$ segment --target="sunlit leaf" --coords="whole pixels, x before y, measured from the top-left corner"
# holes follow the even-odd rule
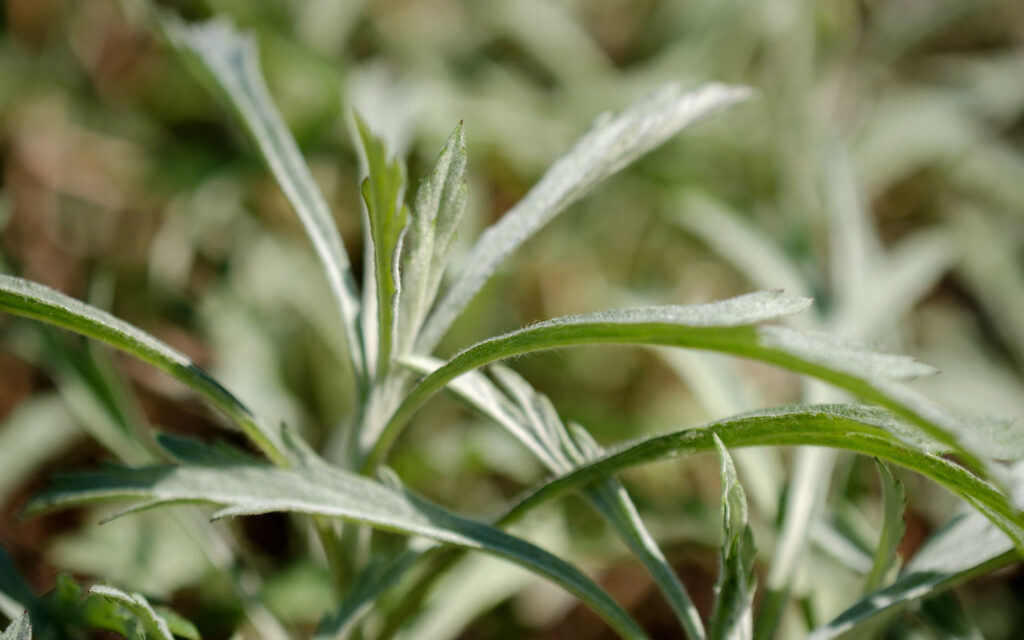
[[[723,526],[719,574],[715,587],[715,602],[709,625],[709,637],[713,640],[750,640],[753,636],[753,621],[752,606],[756,579],[753,568],[756,552],[753,535],[748,524],[748,515],[746,497],[738,479],[735,468],[727,450],[718,436],[714,434],[713,438],[720,460],[720,475],[722,486],[722,516]]]
[[[586,430],[578,426],[570,432],[562,422],[546,397],[536,391],[514,371],[495,365],[490,369],[518,406],[512,405],[501,391],[479,372],[471,372],[454,380],[448,387],[456,396],[496,422],[534,453],[552,472],[565,473],[588,458],[599,456],[603,452]],[[634,504],[622,484],[614,478],[607,478],[586,489],[584,494],[588,501],[610,524],[617,534],[644,564],[669,603],[690,639],[697,640],[705,637],[703,625],[688,593],[641,519]],[[405,363],[424,373],[429,373],[442,363],[428,357],[417,357]]]
[[[836,637],[878,616],[898,611],[919,600],[942,592],[980,575],[1019,561],[1021,557],[1013,542],[1002,529],[978,513],[965,513],[956,517],[930,538],[908,563],[895,582],[886,587],[868,594],[826,625],[814,630],[809,637],[813,640],[824,640]],[[1018,491],[1024,486],[1024,465],[1017,464],[1012,472]]]
[[[658,307],[610,311],[557,318],[483,341],[460,352],[411,391],[380,435],[366,466],[379,462],[405,423],[426,400],[459,374],[496,361],[536,351],[590,344],[635,344],[683,347],[723,352],[767,362],[803,374],[816,377],[895,411],[929,437],[950,446],[977,469],[993,471],[994,467],[982,461],[996,455],[980,450],[975,434],[965,424],[910,390],[893,382],[935,372],[933,368],[906,357],[880,353],[862,343],[841,340],[827,335],[778,327],[757,327],[752,324],[803,310],[809,303],[808,299],[787,297],[777,292],[760,292],[713,303],[683,307]]]
[[[413,348],[418,331],[436,296],[453,248],[458,225],[466,209],[467,189],[465,178],[466,164],[465,138],[461,123],[451,134],[439,156],[431,173],[421,184],[418,190],[410,227],[405,240],[405,255],[402,262],[402,293],[398,337],[401,342],[398,355],[405,355]]]
[[[185,355],[140,329],[105,312],[40,284],[8,275],[0,275],[0,310],[48,323],[104,342],[161,370],[193,389],[244,431],[273,461],[284,461],[284,450],[277,433],[259,422],[239,400],[188,359]]]
[[[516,563],[563,586],[603,617],[617,632],[628,638],[645,638],[641,629],[608,595],[572,565],[524,541],[482,523],[459,517],[410,493],[393,489],[372,481],[322,464],[284,469],[264,465],[237,451],[209,448],[191,441],[165,437],[160,440],[183,465],[136,468],[109,467],[102,471],[59,477],[54,486],[33,500],[31,509],[36,510],[100,500],[124,499],[133,501],[126,512],[168,503],[190,502],[219,504],[221,508],[214,517],[249,515],[278,511],[286,511],[338,518],[408,535],[421,536],[444,543],[486,552]]]
[[[896,551],[903,538],[906,528],[905,516],[906,494],[902,484],[885,464],[876,461],[883,497],[883,520],[878,543],[875,548],[874,560],[866,581],[865,592],[875,591],[882,585],[890,571],[898,562]]]
[[[273,102],[262,76],[256,42],[251,34],[238,32],[226,19],[220,18],[202,24],[186,25],[177,21],[165,20],[162,25],[167,36],[201,79],[207,82],[231,108],[247,132],[305,227],[328,277],[332,292],[338,303],[353,365],[358,375],[364,373],[363,346],[358,323],[360,304],[348,257],[329,207],[313,179],[298,147]]]
[[[370,235],[373,245],[373,275],[376,286],[378,327],[377,359],[375,372],[378,377],[384,375],[389,367],[396,336],[401,281],[399,272],[404,234],[409,217],[409,209],[404,203],[406,172],[404,163],[397,159],[389,160],[383,142],[373,134],[357,113],[354,118],[369,176],[362,181],[361,193],[367,209]]]
[[[166,621],[158,614],[141,594],[129,594],[115,588],[104,585],[94,585],[90,590],[90,594],[110,601],[126,609],[132,619],[130,629],[135,626],[136,632],[128,636],[132,638],[145,638],[149,640],[173,640],[173,635]],[[198,633],[193,626],[186,631],[188,638],[198,638]]]
[[[979,511],[1000,530],[1024,547],[1024,520],[1007,496],[963,467],[947,460],[940,454],[948,451],[936,442],[925,448],[912,445],[902,436],[910,427],[889,411],[860,405],[809,405],[777,408],[743,415],[698,427],[620,444],[600,457],[579,466],[571,472],[552,479],[523,497],[506,513],[501,522],[512,521],[542,503],[627,468],[657,460],[714,449],[713,436],[717,435],[727,447],[808,445],[841,449],[877,457],[924,475],[965,500]]]
[[[27,611],[19,617],[11,622],[7,627],[0,635],[0,640],[31,640],[32,636],[32,626]]]
[[[531,191],[496,224],[482,234],[465,260],[466,265],[428,318],[417,343],[417,352],[429,353],[503,260],[539,229],[600,182],[667,140],[694,121],[745,99],[751,94],[747,88],[713,84],[686,92],[676,85],[668,85],[650,97],[614,117],[604,117],[564,155],[552,165]]]

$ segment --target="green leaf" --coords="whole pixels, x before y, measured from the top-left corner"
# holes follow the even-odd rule
[[[704,305],[652,307],[600,312],[553,319],[483,341],[460,352],[411,391],[384,428],[365,466],[379,463],[405,423],[426,400],[462,373],[506,358],[543,350],[591,344],[637,344],[683,347],[723,352],[758,360],[821,379],[894,410],[931,437],[950,446],[978,468],[983,468],[975,441],[967,444],[967,429],[952,417],[905,388],[893,385],[890,380],[911,378],[932,373],[936,370],[907,357],[878,353],[862,343],[842,340],[827,335],[778,327],[756,327],[752,324],[801,311],[811,303],[808,299],[782,296],[780,292],[759,292]]]
[[[165,19],[161,24],[168,38],[200,79],[206,81],[229,106],[247,132],[302,222],[321,261],[340,311],[349,347],[352,365],[359,378],[366,372],[366,366],[359,324],[360,303],[347,254],[328,205],[313,178],[295,141],[274,105],[261,73],[256,42],[251,34],[238,32],[226,19],[217,18],[203,24],[187,25],[175,20]]]
[[[129,594],[112,587],[101,585],[95,585],[89,590],[90,595],[101,597],[125,609],[128,629],[135,631],[128,637],[152,640],[173,640],[173,635],[166,621],[158,614],[141,594]],[[187,630],[189,639],[198,637],[198,632],[191,626]]]
[[[404,234],[409,216],[409,209],[404,203],[406,172],[404,163],[397,159],[389,161],[383,142],[372,133],[359,115],[353,114],[366,162],[368,177],[362,182],[361,193],[367,208],[370,234],[373,244],[373,263],[377,297],[378,335],[376,374],[378,378],[385,375],[390,366],[397,329],[400,289],[400,277],[399,268]]]
[[[838,637],[878,616],[897,612],[920,599],[941,593],[959,584],[1007,565],[1020,561],[1021,555],[1005,532],[978,513],[965,513],[956,517],[930,538],[908,563],[896,581],[885,588],[872,592],[846,610],[826,625],[815,630],[809,636],[809,640],[825,640]],[[1011,473],[1019,493],[1024,486],[1024,464],[1016,464]]]
[[[886,465],[876,459],[876,464],[882,488],[883,498],[883,521],[878,543],[875,548],[875,554],[871,570],[868,575],[865,587],[866,592],[874,591],[881,586],[892,569],[898,562],[897,549],[905,534],[906,526],[904,513],[906,504],[906,495],[903,485]]]
[[[754,563],[756,552],[753,536],[749,526],[746,496],[739,482],[733,462],[725,446],[717,435],[712,435],[720,460],[720,474],[722,486],[722,509],[723,531],[720,555],[720,570],[715,586],[715,602],[709,625],[709,637],[713,640],[723,640],[727,639],[748,640],[753,637],[753,625],[752,608],[755,586]]]
[[[1006,452],[998,442],[1007,430],[1019,439],[1019,431],[1009,422],[994,430],[979,429],[954,416],[897,381],[935,373],[935,369],[908,357],[880,353],[863,343],[839,339],[829,335],[774,326],[757,327],[752,324],[802,310],[811,302],[807,299],[782,296],[779,292],[759,292],[704,305],[651,307],[601,312],[553,319],[483,341],[460,352],[411,391],[384,428],[365,464],[369,467],[381,461],[401,428],[426,400],[462,373],[503,359],[537,351],[591,344],[636,344],[693,348],[728,353],[773,364],[798,373],[815,377],[890,409],[919,430],[924,437],[941,443],[962,457],[967,464],[1003,484],[1002,469],[991,460],[1005,458]],[[914,444],[922,438],[912,437]]]
[[[0,310],[54,325],[106,343],[159,369],[193,389],[242,429],[251,440],[272,460],[281,463],[287,461],[279,434],[261,424],[239,400],[181,353],[147,333],[105,312],[42,285],[9,275],[0,275]]]
[[[614,117],[604,116],[569,151],[553,164],[528,194],[480,237],[464,261],[466,265],[425,323],[417,344],[417,352],[429,353],[504,259],[543,226],[600,182],[667,140],[691,123],[747,98],[751,94],[748,88],[713,84],[685,92],[677,85],[671,84]]]
[[[248,460],[240,453],[222,452],[176,438],[161,437],[162,444],[185,465],[136,468],[109,467],[103,471],[56,478],[54,486],[33,500],[31,511],[98,500],[123,499],[134,500],[127,512],[169,503],[192,502],[222,505],[214,518],[285,511],[333,517],[409,535],[425,537],[443,543],[478,550],[509,560],[553,581],[575,594],[626,638],[646,637],[633,620],[601,589],[572,565],[526,542],[487,525],[457,516],[406,491],[398,491],[364,478],[320,464],[283,470]]]
[[[11,622],[4,631],[0,635],[0,640],[31,640],[32,636],[32,627],[27,611],[19,617]]]
[[[619,445],[598,458],[579,466],[571,472],[554,478],[522,497],[501,519],[501,523],[511,522],[542,503],[630,467],[683,454],[711,450],[714,446],[713,436],[717,435],[727,447],[808,445],[841,449],[878,457],[926,476],[965,500],[1019,545],[1024,544],[1024,520],[1007,496],[963,467],[941,457],[947,450],[936,444],[924,449],[908,443],[903,436],[910,427],[890,411],[866,406],[838,404],[783,407],[738,416],[701,427],[687,429]]]
[[[398,336],[398,356],[407,355],[412,349],[423,321],[435,299],[453,248],[458,225],[465,211],[467,198],[465,138],[461,122],[450,135],[429,176],[422,182],[418,191],[411,224],[404,242],[405,247],[402,265],[402,292]]]
[[[517,404],[512,404],[502,392],[479,372],[471,372],[456,379],[447,388],[457,397],[496,422],[532,452],[553,472],[564,473],[586,460],[601,454],[601,449],[586,430],[578,426],[570,433],[545,396],[536,391],[516,373],[496,364],[490,369]],[[703,625],[689,595],[653,538],[647,530],[625,488],[615,478],[606,478],[583,491],[587,500],[610,524],[617,534],[643,563],[666,598],[689,637],[698,640],[705,637]],[[404,362],[416,370],[429,375],[442,361],[420,356]]]

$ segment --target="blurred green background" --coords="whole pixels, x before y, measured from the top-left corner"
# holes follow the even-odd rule
[[[486,288],[439,348],[442,356],[483,337],[556,315],[641,303],[694,303],[761,288],[782,288],[817,299],[806,325],[876,342],[940,367],[943,374],[915,385],[955,411],[1018,418],[1024,410],[1024,3],[1007,0],[800,0],[304,1],[179,0],[160,4],[192,21],[221,13],[258,34],[267,82],[334,211],[357,271],[362,260],[357,158],[349,136],[348,113],[354,107],[407,163],[415,187],[457,121],[468,133],[470,207],[459,241],[464,247],[517,200],[603,111],[621,109],[668,81],[742,83],[757,87],[758,98],[685,132],[600,187],[530,241]],[[141,4],[129,0],[4,0],[0,28],[0,249],[3,268],[88,300],[152,332],[209,369],[259,414],[297,426],[315,445],[327,448],[350,406],[341,334],[325,284],[300,225],[240,131],[147,26]],[[144,591],[173,604],[211,638],[226,637],[239,621],[239,607],[191,542],[153,513],[97,528],[97,514],[76,512],[18,522],[16,511],[54,470],[80,468],[120,457],[66,375],[85,343],[6,317],[0,319],[0,539],[38,591],[48,590],[58,569]],[[796,379],[767,368],[713,357],[639,350],[591,348],[520,359],[513,366],[603,443],[697,423],[746,409],[813,397]],[[431,402],[401,442],[391,462],[410,486],[464,513],[485,515],[542,475],[540,466],[503,434],[447,398]],[[465,637],[598,638],[607,631],[566,596],[505,566],[475,559],[463,565],[466,605],[425,615],[408,638],[463,632]],[[714,577],[718,520],[716,462],[700,458],[636,470],[625,476],[646,519],[706,610]],[[240,531],[241,542],[228,550],[261,575],[263,598],[287,623],[307,634],[333,596],[306,529],[285,516],[268,516],[219,525]],[[673,620],[639,570],[582,504],[568,499],[527,524],[530,537],[586,566],[655,633],[674,634]],[[140,423],[205,438],[224,437],[207,411],[180,387],[139,363],[113,357],[109,365],[126,379]],[[1017,570],[972,583],[958,592],[988,638],[1020,638],[1024,581]],[[880,517],[872,462],[842,457],[830,493],[824,528],[857,531]],[[770,555],[790,452],[765,452],[742,461],[761,549]],[[855,598],[850,574],[820,540],[805,569],[833,577],[807,600],[823,622]],[[907,477],[911,498],[906,555],[957,506],[936,488]]]

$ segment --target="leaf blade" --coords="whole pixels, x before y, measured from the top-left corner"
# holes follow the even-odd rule
[[[343,322],[352,365],[358,379],[366,372],[366,365],[359,323],[360,303],[348,256],[328,205],[313,178],[295,141],[274,104],[261,74],[256,42],[252,34],[239,32],[227,19],[216,18],[202,24],[189,25],[166,18],[160,23],[170,42],[205,82],[211,83],[238,118],[302,222],[326,273]]]
[[[383,142],[371,132],[367,124],[358,114],[353,114],[368,173],[362,184],[361,193],[366,207],[373,253],[373,276],[376,287],[377,331],[378,340],[375,374],[378,379],[386,375],[391,363],[393,346],[396,342],[401,293],[399,265],[409,212],[404,200],[406,173],[404,163],[397,159],[389,160]]]
[[[713,640],[750,640],[753,636],[754,561],[756,552],[752,533],[749,526],[746,497],[729,453],[716,433],[712,438],[720,460],[721,497],[723,527],[719,575],[715,585],[715,601],[709,625],[709,637]]]
[[[140,329],[104,311],[44,286],[21,278],[0,274],[0,310],[47,323],[98,340],[137,358],[168,374],[194,390],[239,427],[273,460],[283,463],[286,459],[279,435],[260,423],[239,400],[180,352]]]
[[[411,353],[424,319],[435,299],[452,250],[458,225],[466,209],[467,189],[465,177],[467,158],[463,127],[461,122],[448,138],[430,175],[423,181],[418,189],[403,262],[402,284],[403,292],[398,334],[403,342],[399,348],[399,356]]]
[[[142,594],[130,594],[115,588],[105,585],[95,585],[90,588],[89,595],[98,596],[127,609],[142,625],[148,638],[155,640],[175,640],[166,620],[156,612]]]
[[[891,412],[861,405],[808,405],[778,408],[747,414],[697,427],[642,439],[617,446],[598,458],[576,467],[573,471],[551,479],[520,498],[498,522],[512,522],[540,504],[630,467],[684,454],[710,450],[714,447],[712,435],[717,435],[727,447],[808,445],[835,448],[878,457],[924,475],[966,501],[1020,546],[1024,546],[1024,521],[1007,496],[963,467],[948,461],[941,455],[945,450],[940,447],[928,451],[908,444],[898,434],[907,427]]]
[[[31,640],[32,636],[32,627],[27,611],[19,617],[11,622],[7,627],[0,635],[0,640]]]
[[[866,580],[865,592],[874,591],[880,587],[888,574],[898,561],[896,552],[906,530],[906,524],[904,514],[906,503],[906,493],[902,483],[886,465],[876,460],[876,464],[883,492],[883,520],[880,535],[871,569]]]
[[[748,88],[711,84],[685,93],[678,85],[669,85],[615,117],[597,124],[551,167],[526,196],[478,239],[465,261],[473,268],[463,270],[428,318],[417,343],[417,352],[429,353],[445,334],[451,324],[494,272],[501,262],[539,229],[601,181],[668,139],[693,122],[747,98],[751,94]]]
[[[282,469],[247,461],[234,454],[217,458],[217,453],[177,439],[162,439],[186,465],[136,468],[116,468],[57,479],[53,487],[37,497],[30,508],[34,511],[99,500],[133,499],[136,503],[128,510],[167,503],[190,502],[214,503],[223,507],[214,517],[222,517],[284,511],[333,517],[485,552],[512,561],[563,586],[600,614],[619,633],[628,638],[646,638],[635,622],[599,587],[572,565],[529,543],[479,522],[460,517],[409,493],[394,490],[360,476],[323,466]]]
[[[910,358],[878,353],[862,343],[841,340],[824,334],[774,327],[754,327],[754,323],[797,312],[808,306],[808,299],[782,296],[780,292],[761,292],[712,303],[684,307],[668,306],[620,310],[557,318],[486,340],[460,352],[411,391],[381,433],[365,464],[368,468],[380,462],[406,421],[428,398],[461,373],[502,359],[543,350],[593,344],[635,344],[682,347],[727,353],[761,361],[826,381],[898,413],[928,436],[948,445],[977,469],[993,472],[971,431],[947,413],[905,388],[893,384],[889,378],[902,379],[935,373],[934,369]]]

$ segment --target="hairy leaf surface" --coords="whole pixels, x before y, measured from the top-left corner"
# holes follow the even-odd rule
[[[963,467],[937,454],[949,451],[936,442],[926,449],[918,448],[900,437],[911,428],[890,411],[859,405],[831,405],[782,407],[748,414],[693,428],[621,444],[596,459],[579,466],[571,472],[550,480],[521,498],[506,514],[501,522],[512,521],[542,503],[627,468],[657,460],[713,449],[716,434],[727,447],[804,445],[829,447],[875,456],[914,471],[931,479],[967,501],[1020,546],[1024,546],[1024,519],[1007,496]]]
[[[214,19],[203,24],[187,25],[169,20],[163,22],[165,33],[201,79],[207,82],[227,103],[247,132],[301,220],[327,274],[331,289],[339,307],[354,369],[359,376],[365,371],[362,340],[359,328],[360,303],[348,256],[328,205],[313,178],[295,141],[274,104],[261,73],[256,42],[252,34],[239,32],[225,19]]]
[[[377,331],[378,340],[376,372],[378,376],[384,375],[389,368],[396,337],[400,290],[400,279],[399,268],[404,234],[409,217],[409,209],[404,203],[406,172],[404,163],[396,159],[389,160],[383,142],[372,133],[360,116],[356,113],[355,120],[369,176],[362,181],[361,193],[367,209],[370,234],[373,245],[373,275],[376,287],[378,324]]]
[[[876,548],[872,567],[868,575],[865,587],[866,592],[874,591],[881,586],[892,568],[899,562],[896,552],[906,530],[905,514],[906,494],[902,483],[885,464],[876,461],[883,494],[883,520],[879,540]]]
[[[105,312],[47,287],[24,279],[0,274],[0,310],[44,322],[102,341],[159,369],[193,389],[236,424],[273,460],[280,462],[285,460],[283,447],[278,433],[261,424],[240,401],[180,352],[140,329]]]
[[[423,321],[436,296],[453,247],[458,225],[465,211],[467,201],[465,136],[461,122],[451,134],[439,156],[431,173],[421,184],[417,193],[412,219],[405,241],[405,255],[402,261],[402,294],[399,321],[399,356],[411,352]]]
[[[339,518],[388,530],[489,553],[516,563],[563,586],[600,614],[621,635],[632,638],[646,637],[640,628],[610,597],[575,567],[531,544],[482,523],[460,517],[414,495],[320,464],[287,469],[271,468],[235,451],[217,450],[189,441],[164,436],[160,442],[184,465],[135,468],[109,467],[102,471],[59,477],[53,487],[34,499],[31,509],[35,510],[98,500],[123,499],[134,500],[128,511],[181,502],[212,503],[222,507],[214,517],[224,517],[285,511]]]
[[[691,91],[685,91],[677,85],[669,85],[615,117],[603,117],[563,156],[553,164],[527,195],[495,224],[481,235],[465,260],[466,265],[426,322],[417,344],[417,352],[429,353],[503,260],[538,230],[571,204],[578,200],[597,184],[664,142],[694,121],[746,99],[751,91],[744,87],[711,84]]]
[[[0,635],[0,640],[31,640],[32,636],[32,628],[27,611],[19,617],[11,622],[5,630]]]
[[[752,607],[756,579],[753,568],[756,552],[753,535],[748,524],[748,512],[745,492],[739,482],[735,467],[727,450],[719,437],[715,434],[713,438],[720,460],[721,498],[723,527],[719,574],[715,587],[715,602],[709,626],[709,635],[712,640],[750,640],[753,636],[753,618]]]
[[[838,637],[878,616],[898,611],[918,600],[942,592],[971,579],[1020,560],[1020,553],[1005,532],[978,513],[965,513],[956,517],[929,539],[910,561],[893,584],[868,594],[827,624],[813,631],[810,640],[825,640]],[[1024,467],[1017,465],[1012,473],[1018,485],[1024,477]]]

